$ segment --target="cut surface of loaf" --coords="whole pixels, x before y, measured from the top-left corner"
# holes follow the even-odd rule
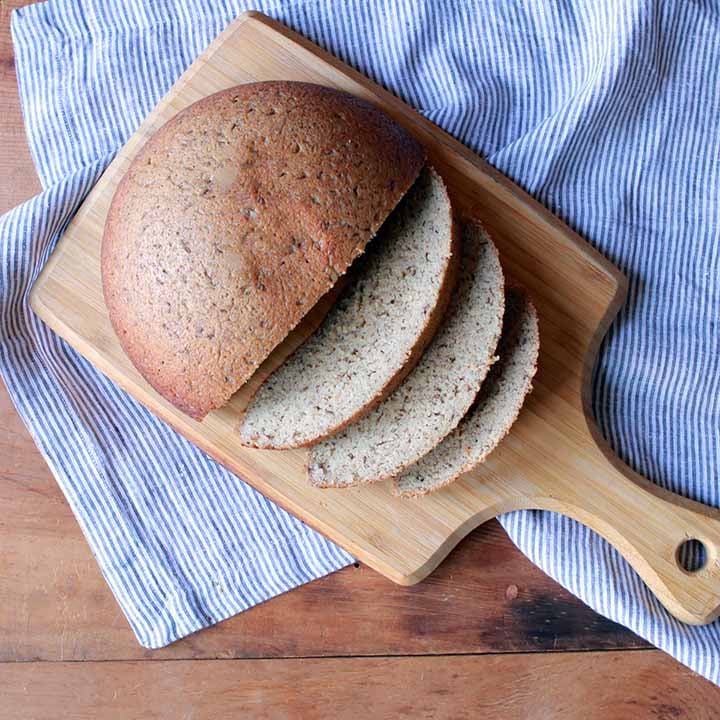
[[[478,225],[470,224],[463,229],[460,277],[441,326],[418,363],[396,390],[367,415],[338,434],[311,447],[308,468],[309,481],[317,487],[345,487],[373,482],[396,476],[438,444],[458,423],[472,404],[492,363],[501,328],[504,305],[504,279],[497,252],[487,233]]]
[[[451,205],[443,180],[428,166],[392,213],[349,276],[350,283],[318,329],[260,388],[248,407],[239,428],[242,444],[265,448],[286,448],[311,444],[336,432],[377,404],[410,370],[434,333],[450,299],[458,257]]]
[[[518,415],[526,397],[532,388],[532,380],[536,372],[540,341],[537,313],[529,297],[521,290],[513,287],[506,295],[506,307],[502,333],[498,349],[499,358],[483,383],[476,401],[457,427],[435,448],[395,479],[393,489],[395,494],[408,497],[424,495],[445,486],[482,463],[509,431]]]
[[[103,288],[110,319],[126,354],[149,383],[175,406],[197,419],[225,403],[357,257],[422,170],[425,154],[421,146],[386,114],[362,100],[335,90],[305,83],[271,82],[243,85],[212,95],[183,110],[149,139],[119,184],[106,219],[101,256]]]

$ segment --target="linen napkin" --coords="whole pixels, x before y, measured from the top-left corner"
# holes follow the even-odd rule
[[[720,499],[720,210],[717,198],[720,185],[720,10],[714,2],[623,0],[524,3],[519,1],[309,0],[257,2],[252,5],[288,24],[390,89],[509,175],[602,251],[631,278],[630,296],[603,345],[594,379],[594,410],[606,438],[632,467],[664,487],[718,507]],[[72,214],[114,154],[180,74],[229,21],[251,5],[240,0],[212,3],[201,0],[52,0],[14,12],[12,25],[26,129],[44,192],[0,221],[1,281],[0,369],[18,410],[65,492],[108,582],[142,645],[156,648],[350,562],[352,558],[267,501],[238,478],[220,468],[125,395],[37,321],[27,307],[27,291]],[[713,681],[720,684],[720,624],[690,628],[671,618],[612,547],[581,525],[549,512],[518,512],[501,518],[512,539],[532,560],[597,611],[629,627]]]

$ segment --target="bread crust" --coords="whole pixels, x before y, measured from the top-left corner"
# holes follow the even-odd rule
[[[351,95],[308,83],[270,82],[244,85],[214,94],[183,110],[153,135],[136,157],[116,189],[106,221],[101,252],[103,289],[110,320],[125,352],[145,379],[172,404],[197,420],[224,404],[352,263],[414,181],[424,164],[425,152],[413,137],[377,108]]]

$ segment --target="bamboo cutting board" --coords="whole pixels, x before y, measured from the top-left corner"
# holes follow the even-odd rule
[[[628,560],[660,600],[679,620],[705,624],[720,615],[720,513],[656,488],[615,459],[588,414],[586,393],[597,348],[625,296],[625,279],[613,266],[537,203],[475,155],[384,90],[285,27],[257,13],[247,13],[232,23],[182,76],[108,168],[71,223],[34,288],[31,300],[34,311],[54,330],[119,385],[197,445],[272,499],[395,582],[412,585],[430,573],[462,537],[485,520],[514,509],[535,508],[559,511],[585,523],[612,543]],[[412,501],[392,497],[388,483],[340,491],[312,489],[305,480],[306,451],[267,451],[244,449],[237,441],[236,426],[250,390],[313,328],[309,319],[231,402],[199,423],[177,411],[151,389],[123,354],[108,320],[102,297],[99,256],[103,223],[114,189],[133,156],[152,132],[187,105],[211,93],[240,83],[276,79],[309,81],[343,89],[382,107],[426,145],[432,162],[444,176],[460,215],[480,217],[494,236],[509,276],[527,286],[540,312],[541,356],[535,388],[512,431],[482,468],[436,494]],[[678,563],[678,548],[691,538],[702,542],[706,551],[706,565],[692,573]]]

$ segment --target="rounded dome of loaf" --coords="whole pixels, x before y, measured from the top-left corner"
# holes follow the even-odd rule
[[[424,162],[424,150],[408,133],[380,110],[353,96],[321,86],[287,81],[241,85],[200,100],[174,117],[148,140],[117,187],[106,222],[102,246],[103,287],[110,320],[126,353],[144,378],[171,403],[198,420],[226,402],[362,251],[419,174]]]

